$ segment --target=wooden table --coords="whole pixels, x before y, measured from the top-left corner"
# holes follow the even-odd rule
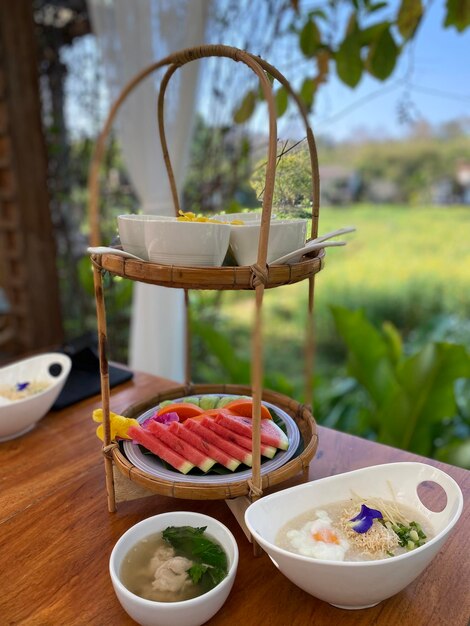
[[[226,604],[209,623],[214,626],[231,624],[249,626],[362,625],[467,626],[470,615],[470,598],[469,594],[470,472],[424,459],[449,473],[459,484],[466,498],[464,512],[445,547],[423,574],[406,590],[370,609],[354,611],[336,609],[300,590],[278,572],[266,555],[254,559],[252,548],[224,502],[179,500],[158,496],[120,504],[114,515],[107,512],[102,456],[91,414],[101,401],[97,396],[63,411],[50,413],[32,433],[0,445],[0,626],[122,626],[133,624],[116,599],[108,573],[108,561],[111,550],[119,536],[133,524],[154,514],[174,510],[199,511],[217,518],[232,530],[240,548],[240,562],[235,584]],[[378,463],[423,459],[414,455],[320,427],[319,450],[311,466],[310,478],[315,479]],[[138,373],[133,381],[114,389],[111,406],[116,413],[140,399],[145,399],[171,386],[171,382]]]

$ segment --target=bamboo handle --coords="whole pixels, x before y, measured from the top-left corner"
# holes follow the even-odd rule
[[[318,235],[319,195],[319,173],[317,152],[314,138],[304,106],[283,75],[275,68],[260,58],[237,48],[221,45],[204,45],[174,53],[142,70],[126,85],[112,106],[96,144],[91,163],[88,182],[89,203],[90,244],[97,247],[101,242],[99,211],[99,174],[108,135],[117,112],[134,88],[159,68],[169,66],[163,78],[160,88],[157,107],[158,123],[164,159],[167,170],[176,213],[179,209],[179,201],[164,129],[164,97],[169,80],[178,68],[192,61],[206,57],[226,57],[245,64],[257,75],[268,107],[269,121],[269,133],[268,154],[258,250],[257,262],[252,268],[253,277],[252,285],[256,292],[256,303],[252,345],[253,440],[252,497],[259,497],[261,491],[260,458],[260,428],[263,369],[262,346],[262,304],[268,269],[266,264],[275,177],[277,136],[276,107],[271,85],[265,72],[268,72],[282,84],[297,104],[306,127],[312,173],[312,238]],[[306,377],[311,380],[311,364],[313,360],[313,342],[308,340],[306,352]],[[308,337],[313,325],[313,278],[310,282]],[[103,365],[108,363],[105,354],[100,355]],[[95,286],[100,287],[98,277],[95,272]],[[109,394],[108,380],[102,380]],[[190,375],[187,367],[186,378]]]

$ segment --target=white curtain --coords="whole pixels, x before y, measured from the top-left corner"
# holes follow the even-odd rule
[[[92,22],[102,56],[111,99],[115,98],[126,83],[143,68],[174,51],[203,43],[210,0],[89,0]],[[166,215],[174,215],[174,209],[159,141],[156,114],[157,88],[163,73],[159,73],[148,78],[130,95],[118,115],[116,127],[121,144],[125,163],[141,203],[142,212]],[[130,342],[130,366],[134,369],[169,378],[180,382],[184,380],[185,330],[184,293],[179,290],[135,283]],[[165,129],[177,186],[181,191],[187,159],[196,99],[199,63],[190,63],[176,73],[172,78],[165,97]]]

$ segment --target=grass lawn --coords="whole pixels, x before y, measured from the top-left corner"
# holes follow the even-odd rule
[[[342,347],[334,328],[329,310],[329,305],[339,305],[351,308],[364,308],[370,319],[379,323],[386,320],[392,321],[404,335],[424,325],[438,314],[454,314],[463,319],[470,314],[470,207],[428,208],[359,205],[345,208],[323,208],[320,212],[320,234],[343,226],[354,225],[358,232],[346,236],[348,243],[346,247],[328,249],[325,268],[317,277],[315,313],[319,369],[342,363]],[[298,284],[267,291],[264,305],[266,369],[282,372],[297,380],[302,370],[303,331],[306,313],[307,281]],[[226,292],[222,299],[223,324],[238,349],[247,355],[253,305],[252,293]]]

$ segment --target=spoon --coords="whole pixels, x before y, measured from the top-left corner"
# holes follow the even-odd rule
[[[289,261],[297,262],[303,255],[314,250],[320,249],[328,247],[334,247],[347,245],[345,241],[331,241],[324,242],[316,240],[312,240],[304,246],[281,257],[275,260],[270,262],[269,265],[280,264],[284,264]]]
[[[145,262],[145,259],[142,258],[127,252],[121,249],[107,246],[99,246],[95,247],[88,247],[86,251],[90,254],[104,254],[109,253],[117,255],[123,257]]]
[[[324,241],[338,235],[345,234],[356,231],[355,227],[349,226],[351,227],[344,227],[330,232],[320,236],[314,239],[309,241],[306,245]]]
[[[301,248],[279,258],[270,264],[281,264],[296,258],[298,256],[299,259],[308,252],[322,247],[333,247],[333,245],[345,245],[345,241],[338,244],[330,244],[323,246],[316,246],[316,244],[327,240],[337,235],[350,233],[356,231],[355,227],[349,226],[351,227],[344,227],[330,232],[309,241]]]

